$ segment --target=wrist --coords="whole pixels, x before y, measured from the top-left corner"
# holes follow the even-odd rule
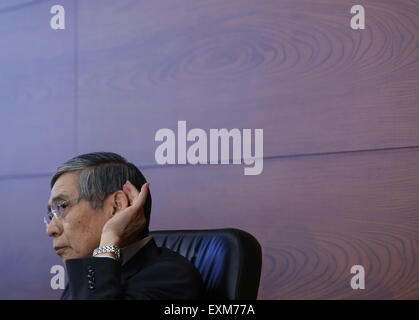
[[[106,246],[101,246],[97,248],[93,251],[93,257],[111,257],[117,260],[118,262],[120,259],[120,250],[118,246],[114,245],[104,245]]]
[[[110,245],[115,245],[119,247],[120,245],[120,238],[112,234],[106,233],[102,233],[99,247]]]

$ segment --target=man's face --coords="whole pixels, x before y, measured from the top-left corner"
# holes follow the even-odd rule
[[[57,203],[61,203],[69,199],[68,205],[64,210],[62,215],[59,219],[53,218],[47,228],[47,235],[54,238],[53,246],[58,255],[62,257],[64,263],[69,259],[87,257],[91,256],[94,249],[99,246],[102,228],[105,222],[105,216],[102,210],[98,210],[92,209],[89,203],[86,199],[82,199],[77,203],[79,194],[78,185],[78,172],[69,172],[60,176],[55,183],[51,191],[48,204]]]

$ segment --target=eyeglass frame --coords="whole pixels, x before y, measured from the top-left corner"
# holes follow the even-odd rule
[[[80,198],[75,198],[73,199],[69,199],[53,202],[51,206],[48,205],[48,210],[46,216],[44,216],[44,222],[47,227],[48,227],[51,222],[52,222],[53,218],[59,219],[64,215],[65,211],[69,206],[65,208],[62,208],[63,205],[71,203],[75,201],[76,199],[76,205],[80,200]],[[57,209],[54,208],[56,207]]]

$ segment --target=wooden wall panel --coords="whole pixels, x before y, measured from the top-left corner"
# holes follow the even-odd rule
[[[74,52],[75,35],[74,30],[74,2],[66,0],[60,3],[65,6],[67,17],[65,30],[52,30],[50,26],[50,8],[57,2],[51,1],[33,1],[26,4],[22,1],[16,1],[16,5],[0,11],[0,106],[1,110],[0,125],[0,178],[27,175],[34,175],[53,171],[59,163],[70,157],[75,151],[75,133],[74,98],[75,91]]]
[[[146,164],[154,164],[154,133],[161,128],[176,129],[177,120],[186,120],[189,128],[264,128],[265,156],[273,156],[419,145],[418,76],[418,34],[417,3],[410,1],[375,1],[361,2],[366,8],[366,30],[354,30],[349,27],[353,1],[281,1],[197,1],[185,0],[173,2],[99,1],[80,2],[79,13],[79,151],[84,152],[94,149],[124,152]]]
[[[30,5],[31,1],[32,3],[35,1],[27,0],[2,0],[0,3],[0,14],[3,12],[9,12],[14,10],[18,10],[24,6],[26,5]]]
[[[57,256],[53,248],[53,240],[47,236],[43,218],[47,209],[49,194],[49,177],[34,178],[4,179],[0,180],[0,194],[1,204],[0,215],[1,219],[0,228],[0,241],[3,245],[0,261],[0,299],[59,299],[62,290],[52,290],[50,283],[53,276],[50,272],[52,265],[62,265],[61,258]]]
[[[2,205],[0,231],[0,241],[9,245],[0,260],[0,298],[58,298],[61,292],[50,289],[50,266],[60,264],[43,229],[42,216],[47,202],[49,176],[59,164],[80,153],[102,150],[118,152],[141,167],[150,181],[153,198],[152,229],[172,229],[237,227],[249,231],[259,239],[263,249],[263,268],[259,298],[264,299],[419,299],[418,235],[419,229],[419,158],[418,57],[418,3],[414,1],[360,1],[366,10],[366,30],[356,31],[349,28],[351,2],[347,0],[292,1],[288,0],[213,0],[145,1],[111,0],[59,1],[66,7],[67,29],[62,33],[49,29],[50,9],[55,1],[22,1],[0,3],[0,83],[1,108],[0,129],[0,197]],[[264,172],[258,176],[244,176],[242,165],[157,166],[154,159],[156,130],[163,128],[176,129],[177,120],[186,120],[188,128],[264,128]],[[350,288],[350,266],[361,263],[366,269],[366,290],[356,292]]]
[[[419,148],[397,150],[353,153],[266,160],[264,174],[255,177],[244,176],[241,165],[205,166],[179,166],[162,169],[144,169],[144,174],[151,183],[150,187],[153,203],[150,230],[237,227],[249,231],[260,241],[263,251],[263,268],[259,299],[417,299],[419,295],[419,265],[417,259],[419,252],[418,232],[419,228]],[[364,266],[366,277],[366,290],[353,290],[350,285],[351,276],[350,267],[359,264]]]

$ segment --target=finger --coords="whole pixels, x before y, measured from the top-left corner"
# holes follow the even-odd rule
[[[142,185],[140,193],[137,196],[133,201],[133,205],[137,207],[143,207],[145,204],[149,191],[149,184],[148,182]]]
[[[127,194],[131,203],[132,207],[138,208],[145,205],[146,200],[149,192],[149,184],[148,182],[142,185],[140,193],[133,184],[128,181],[126,185],[127,189]]]
[[[132,203],[134,199],[138,196],[139,192],[135,186],[128,180],[127,181],[124,185],[123,188],[124,193],[128,196],[129,202]]]

